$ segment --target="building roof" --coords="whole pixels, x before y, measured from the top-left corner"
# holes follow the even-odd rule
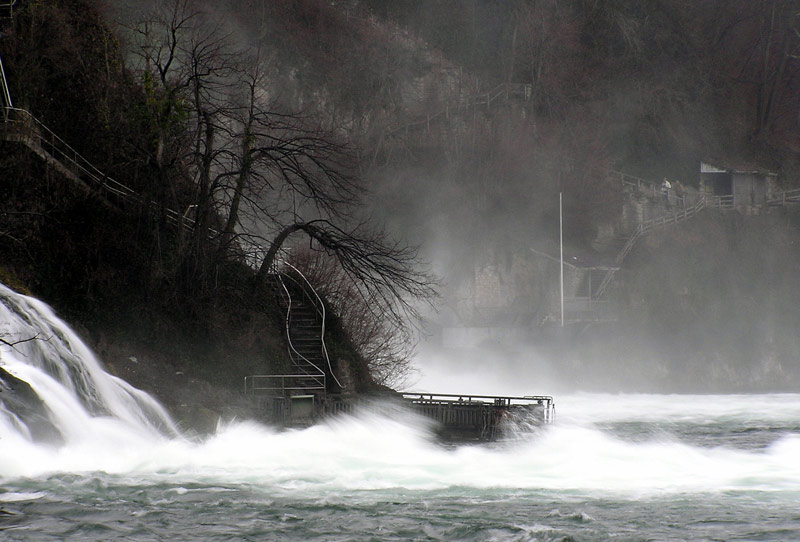
[[[757,174],[767,176],[777,176],[777,174],[757,165],[744,160],[740,160],[733,162],[729,160],[718,160],[710,158],[700,161],[700,173],[742,173]]]

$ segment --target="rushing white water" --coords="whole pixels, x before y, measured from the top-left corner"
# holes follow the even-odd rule
[[[144,480],[211,480],[265,484],[286,491],[328,492],[396,488],[420,490],[456,487],[601,491],[630,496],[668,492],[708,492],[736,490],[800,491],[800,436],[800,397],[795,395],[681,396],[583,394],[558,397],[558,423],[492,446],[443,447],[434,440],[426,422],[406,415],[363,413],[359,416],[337,418],[304,430],[278,431],[254,422],[241,421],[220,425],[215,434],[201,441],[182,438],[165,412],[152,398],[107,373],[86,346],[45,304],[0,287],[2,332],[5,341],[39,338],[0,350],[0,363],[8,372],[29,383],[45,403],[50,416],[65,438],[59,444],[35,442],[10,412],[0,412],[0,481],[57,474],[103,472]],[[754,430],[763,436],[758,439],[748,437]]]
[[[12,541],[198,540],[225,541],[234,539],[306,541],[371,540],[446,540],[539,542],[561,540],[796,540],[800,534],[796,505],[800,487],[800,394],[699,396],[559,394],[557,422],[491,445],[445,446],[435,440],[428,422],[387,406],[333,419],[303,430],[279,431],[252,421],[227,422],[203,440],[185,438],[154,399],[105,372],[88,348],[42,303],[0,287],[0,336],[7,342],[36,339],[0,348],[0,368],[28,383],[43,402],[40,409],[60,436],[50,440],[25,425],[39,420],[28,409],[29,395],[8,388],[20,384],[0,374],[0,539]],[[469,393],[508,393],[499,380],[482,379],[483,391],[473,379]],[[526,382],[514,381],[517,389],[540,393],[548,390],[528,390]]]
[[[36,299],[18,294],[0,284],[0,337],[4,342],[0,347],[0,366],[12,375],[29,384],[44,405],[44,415],[61,434],[68,450],[91,442],[99,444],[123,441],[146,441],[163,438],[164,434],[177,435],[177,430],[166,411],[152,397],[104,371],[100,362],[86,345],[47,305]],[[0,403],[0,435],[3,439],[3,452],[12,448],[12,443],[31,443],[31,433],[17,414]],[[8,396],[12,391],[0,389]]]
[[[147,479],[260,483],[290,491],[328,492],[393,488],[434,489],[453,487],[546,489],[613,492],[633,496],[662,492],[697,492],[739,490],[800,491],[800,438],[787,431],[763,448],[743,449],[727,446],[706,447],[684,442],[667,431],[642,442],[632,442],[594,425],[598,422],[636,420],[641,416],[666,423],[741,423],[753,426],[796,424],[800,419],[798,397],[779,395],[751,397],[576,396],[563,398],[558,424],[514,441],[492,446],[445,448],[435,443],[421,420],[387,418],[370,414],[338,419],[304,430],[277,432],[255,423],[241,422],[221,426],[215,435],[200,443],[178,438],[146,438],[142,432],[120,424],[111,427],[107,420],[56,448],[6,438],[0,454],[0,470],[4,477],[40,476],[56,472],[107,472]],[[617,407],[630,399],[636,410],[626,411]]]

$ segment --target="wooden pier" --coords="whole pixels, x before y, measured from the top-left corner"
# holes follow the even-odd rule
[[[248,390],[249,394],[255,402],[259,415],[265,422],[284,427],[298,427],[309,426],[329,416],[366,411],[382,412],[389,408],[398,408],[431,420],[436,435],[444,441],[453,442],[488,442],[497,440],[507,433],[553,423],[555,419],[555,405],[552,396],[496,396],[418,393],[366,395],[349,397],[327,394],[284,395],[259,393],[255,390]]]
[[[555,406],[552,396],[525,396],[519,397],[413,393],[405,393],[401,395],[413,412],[437,422],[437,434],[445,440],[466,441],[493,441],[501,437],[504,428],[509,430],[552,423],[555,419]]]

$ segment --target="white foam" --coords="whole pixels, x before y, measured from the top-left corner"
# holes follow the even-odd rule
[[[136,482],[170,481],[180,488],[193,481],[251,484],[275,492],[313,492],[321,498],[333,498],[342,491],[405,488],[417,490],[457,487],[608,492],[632,496],[668,492],[714,492],[731,490],[800,491],[800,436],[786,434],[767,447],[752,450],[723,446],[704,448],[664,434],[635,443],[609,433],[602,425],[619,422],[656,423],[676,421],[687,424],[723,423],[731,427],[781,423],[788,427],[800,423],[800,396],[792,395],[675,396],[580,394],[557,397],[558,418],[556,424],[508,443],[444,448],[433,439],[429,422],[396,411],[364,412],[356,416],[342,417],[302,430],[278,431],[252,421],[222,424],[215,434],[200,442],[158,431],[157,424],[173,425],[151,398],[103,372],[100,362],[47,308],[24,297],[13,310],[0,305],[6,328],[20,334],[39,333],[62,339],[26,343],[18,350],[2,349],[2,366],[30,383],[45,399],[53,419],[66,438],[62,445],[36,444],[13,415],[0,413],[0,481],[65,473],[83,474],[102,471]],[[69,374],[77,374],[81,382],[70,382]],[[94,394],[89,400],[80,393]]]

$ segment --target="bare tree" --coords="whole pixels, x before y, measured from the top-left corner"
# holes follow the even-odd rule
[[[711,13],[715,27],[713,49],[717,54],[715,59],[732,73],[731,79],[744,84],[752,91],[752,139],[764,141],[769,138],[777,123],[788,120],[793,123],[797,121],[798,103],[797,80],[800,69],[800,2],[796,0],[773,0],[745,1],[720,2]]]
[[[372,309],[395,330],[408,330],[408,318],[416,316],[416,301],[435,297],[435,281],[421,266],[414,247],[394,241],[363,212],[365,192],[358,177],[358,154],[340,133],[325,127],[317,118],[286,108],[272,94],[269,80],[271,61],[257,46],[248,50],[238,47],[187,0],[173,0],[164,11],[132,28],[139,41],[139,69],[149,93],[156,145],[152,160],[164,172],[167,149],[171,154],[170,164],[191,189],[190,207],[194,209],[192,244],[184,259],[183,271],[191,273],[192,283],[206,284],[215,264],[248,250],[261,262],[255,277],[262,282],[271,271],[279,251],[293,234],[305,234],[317,248],[330,256]],[[172,141],[167,131],[177,119],[182,132]]]
[[[341,321],[351,343],[362,359],[366,361],[370,373],[377,383],[391,387],[402,387],[414,371],[411,364],[415,341],[410,328],[391,325],[392,321],[380,313],[381,307],[375,304],[370,304],[362,295],[358,287],[342,269],[337,260],[318,250],[300,248],[291,252],[290,256],[292,265],[299,269],[312,283],[320,285],[320,293]]]
[[[800,54],[800,35],[798,31],[800,20],[800,3],[795,0],[764,0],[757,52],[758,79],[756,85],[757,107],[755,137],[764,137],[770,130],[776,118],[781,94],[788,86],[788,80],[798,68],[796,60]]]

